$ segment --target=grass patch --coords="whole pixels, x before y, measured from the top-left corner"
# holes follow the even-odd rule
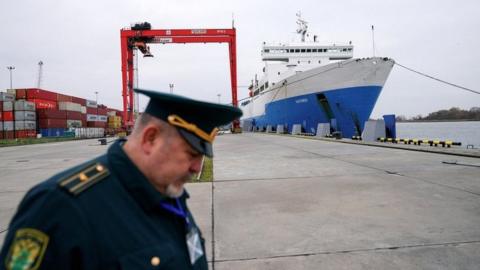
[[[200,177],[196,176],[192,182],[212,182],[213,180],[213,161],[212,159],[205,156],[204,158],[203,165],[202,169],[200,173]]]
[[[0,140],[0,147],[17,146],[21,145],[38,144],[45,143],[58,142],[75,140],[77,138],[71,137],[56,137],[54,138],[26,138],[16,139]]]

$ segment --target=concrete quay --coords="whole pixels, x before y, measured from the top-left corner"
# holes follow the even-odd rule
[[[451,269],[477,269],[480,264],[480,158],[420,152],[273,135],[244,133],[219,135],[215,142],[214,183],[194,183],[186,185],[190,195],[189,205],[207,240],[207,252],[211,269]],[[30,187],[59,171],[104,153],[108,147],[98,145],[96,140],[0,148],[0,246],[10,220],[19,201]],[[454,162],[465,165],[453,165],[442,162]]]

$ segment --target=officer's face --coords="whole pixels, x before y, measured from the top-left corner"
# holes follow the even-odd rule
[[[202,155],[193,149],[181,136],[175,128],[171,132],[162,135],[157,139],[149,160],[151,171],[151,180],[156,188],[161,192],[170,197],[179,197],[183,192],[183,185],[191,179],[193,174],[198,173],[200,170]]]

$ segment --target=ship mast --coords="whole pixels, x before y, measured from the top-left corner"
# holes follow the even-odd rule
[[[297,17],[297,22],[296,22],[298,26],[297,31],[297,33],[301,35],[301,41],[304,42],[305,42],[305,38],[307,31],[308,25],[307,27],[307,22],[301,18],[301,12],[299,12],[295,14],[298,18]]]

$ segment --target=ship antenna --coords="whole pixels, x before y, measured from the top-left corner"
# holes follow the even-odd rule
[[[301,18],[301,12],[299,12],[295,14],[298,18],[297,17],[297,22],[296,22],[298,26],[297,31],[297,33],[301,35],[301,41],[304,42],[305,42],[305,38],[307,31],[308,25],[307,27],[307,22]]]
[[[375,45],[374,30],[374,25],[371,26],[372,32],[372,36],[373,52],[373,57],[375,57]]]

